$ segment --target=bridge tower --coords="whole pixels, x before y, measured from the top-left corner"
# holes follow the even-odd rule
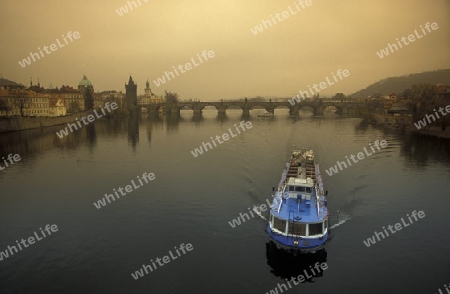
[[[131,76],[130,74],[130,76],[128,84],[129,85],[125,84],[126,93],[125,98],[126,96],[126,102],[128,110],[133,110],[136,108],[137,104],[137,84],[135,84]]]

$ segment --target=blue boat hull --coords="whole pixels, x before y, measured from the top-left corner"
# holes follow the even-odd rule
[[[286,250],[291,250],[303,252],[314,252],[324,247],[325,243],[328,241],[329,231],[321,238],[316,238],[310,239],[286,236],[273,232],[270,228],[269,223],[266,228],[266,231],[269,236],[275,243],[279,247]],[[297,239],[298,243],[296,246],[294,243]]]

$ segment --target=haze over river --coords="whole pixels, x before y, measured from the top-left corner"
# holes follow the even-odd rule
[[[276,110],[274,118],[256,117],[263,110],[253,110],[250,118],[243,118],[240,111],[230,110],[225,118],[218,118],[215,111],[205,110],[202,119],[193,119],[191,112],[182,111],[180,119],[158,118],[99,120],[60,140],[55,134],[62,126],[37,130],[0,134],[0,157],[18,153],[22,160],[0,171],[0,252],[16,244],[16,240],[27,239],[46,225],[57,224],[58,231],[0,261],[0,293],[266,293],[316,262],[326,262],[329,268],[311,280],[293,287],[283,293],[435,293],[450,281],[450,235],[448,231],[450,199],[450,141],[392,130],[386,130],[360,124],[361,119],[332,116],[315,117],[304,113],[298,118],[290,118],[287,110]],[[293,148],[314,148],[328,194],[332,238],[323,253],[292,259],[271,247],[264,232],[266,212],[232,228],[228,223],[252,207],[266,203],[280,179],[282,170]],[[324,171],[377,140],[387,140],[388,146],[332,176]],[[252,121],[252,128],[197,157],[189,152],[217,135],[221,136],[243,120]],[[182,244],[192,243],[192,250],[136,280],[130,275],[152,260],[166,255]],[[119,187],[124,187],[145,173],[155,173],[155,179],[99,209],[92,204]],[[363,242],[378,232],[407,218],[415,210],[424,212],[426,216],[368,247]]]

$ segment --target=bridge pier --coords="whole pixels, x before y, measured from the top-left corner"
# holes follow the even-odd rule
[[[340,108],[341,114],[346,115],[348,114],[348,107],[342,106]]]
[[[224,107],[217,107],[218,113],[218,115],[226,115],[226,108]]]
[[[299,107],[297,106],[293,106],[295,107],[289,107],[289,114],[292,116],[299,116]]]
[[[200,113],[198,112],[194,112],[193,115],[192,119],[194,120],[192,121],[201,121],[203,118],[201,111]]]
[[[315,113],[313,114],[318,115],[323,115],[324,113],[324,109],[326,109],[322,106],[317,106],[315,109]]]
[[[169,112],[171,116],[174,116],[179,117],[180,115],[180,109],[176,107],[172,107],[168,110],[170,110]]]

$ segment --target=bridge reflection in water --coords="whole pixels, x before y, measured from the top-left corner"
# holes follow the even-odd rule
[[[243,116],[250,116],[250,110],[257,109],[264,109],[268,112],[273,114],[276,108],[285,109],[289,109],[289,115],[294,116],[298,116],[300,110],[307,108],[311,108],[315,115],[323,115],[326,109],[331,109],[335,110],[337,114],[360,116],[369,113],[369,105],[363,102],[350,102],[328,101],[318,101],[303,101],[292,105],[288,102],[212,102],[183,102],[171,103],[149,104],[138,105],[143,108],[146,108],[149,114],[154,114],[161,113],[162,109],[168,114],[175,116],[180,116],[180,111],[183,109],[192,109],[194,116],[199,116],[206,107],[213,107],[217,109],[219,115],[225,115],[228,109],[242,109],[243,113]]]

